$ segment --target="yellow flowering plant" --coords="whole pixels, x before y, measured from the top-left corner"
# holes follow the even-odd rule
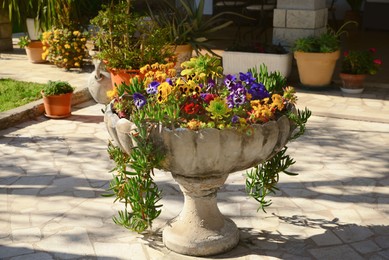
[[[295,108],[297,98],[294,88],[286,85],[286,79],[278,72],[268,73],[266,65],[233,75],[224,75],[220,58],[203,54],[181,64],[183,70],[180,75],[176,75],[173,63],[146,65],[140,69],[141,75],[132,79],[128,85],[122,84],[113,92],[114,96],[109,109],[121,118],[126,118],[137,127],[129,135],[136,145],[128,155],[115,145],[110,144],[108,152],[116,164],[114,177],[110,185],[111,193],[106,196],[116,196],[115,200],[125,203],[125,211],[119,211],[119,217],[114,217],[114,222],[139,233],[151,226],[152,222],[161,213],[159,202],[162,194],[153,180],[154,168],[160,168],[164,155],[152,142],[151,129],[161,126],[174,130],[183,128],[198,131],[204,128],[229,129],[238,129],[244,135],[252,135],[255,124],[264,124],[269,121],[274,121],[285,115],[292,121],[294,131],[289,140],[295,139],[304,133],[306,122],[312,113],[307,109],[301,111]],[[263,210],[272,203],[266,199],[267,194],[275,192],[280,172],[293,175],[287,168],[295,162],[286,153],[286,146],[270,159],[257,165],[247,174],[246,185],[248,194],[260,203]]]
[[[44,45],[44,53],[42,54],[42,58],[45,59],[59,67],[67,69],[74,68],[81,68],[83,65],[88,54],[86,44],[88,37],[88,33],[76,30],[53,28],[52,30],[43,32],[42,37],[42,41]]]

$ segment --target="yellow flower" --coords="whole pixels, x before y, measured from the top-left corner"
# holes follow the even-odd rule
[[[72,47],[68,44],[66,44],[64,46],[66,49],[70,49]]]
[[[65,63],[69,60],[65,58],[63,60]]]
[[[187,124],[187,127],[190,129],[195,131],[200,129],[201,128],[203,123],[202,122],[195,119],[190,120]]]
[[[252,111],[250,113],[250,119],[255,122],[255,121],[259,120],[262,122],[266,122],[274,116],[273,110],[269,104],[268,103],[269,99],[267,98],[263,100],[263,102],[256,100],[250,102],[252,109]]]
[[[75,36],[79,36],[80,34],[80,32],[78,31],[74,31],[73,34]]]
[[[158,92],[157,99],[159,103],[162,103],[167,101],[168,97],[172,91],[172,86],[167,82],[162,82],[158,87]]]
[[[140,72],[141,74],[145,74],[150,68],[150,65],[148,64],[140,68]]]
[[[271,108],[278,109],[280,112],[284,107],[284,101],[282,97],[278,94],[273,94],[272,97],[272,101]]]
[[[113,88],[113,89],[106,92],[107,97],[111,100],[115,97],[116,97],[118,93],[116,88]]]
[[[76,67],[80,67],[80,64],[77,62],[75,62],[74,65]]]
[[[176,69],[170,68],[172,69],[168,69],[168,76],[171,77],[175,77],[177,73],[176,74]]]

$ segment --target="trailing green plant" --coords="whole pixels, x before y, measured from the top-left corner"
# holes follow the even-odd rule
[[[71,93],[73,92],[75,88],[71,86],[69,82],[65,81],[48,81],[48,83],[44,86],[43,91],[44,95],[47,96],[64,94]]]
[[[280,177],[280,173],[283,172],[288,175],[296,175],[298,174],[291,172],[287,169],[295,163],[294,159],[289,156],[285,154],[287,150],[285,146],[282,150],[275,154],[272,158],[265,162],[261,163],[254,167],[249,171],[246,172],[246,190],[249,196],[253,197],[256,201],[260,203],[258,210],[261,209],[266,212],[265,208],[271,205],[271,200],[267,200],[266,198],[269,194],[274,193],[278,190],[277,185]]]

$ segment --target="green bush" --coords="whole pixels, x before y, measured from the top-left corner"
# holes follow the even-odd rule
[[[49,81],[45,86],[43,89],[44,95],[47,96],[64,94],[71,93],[74,91],[74,87],[71,86],[68,82],[64,81]]]

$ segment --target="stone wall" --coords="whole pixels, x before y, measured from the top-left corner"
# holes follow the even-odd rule
[[[326,31],[328,14],[328,11],[325,0],[278,0],[277,7],[274,11],[273,26],[273,44],[280,44],[288,48],[291,47],[296,39],[312,35],[319,35]]]

